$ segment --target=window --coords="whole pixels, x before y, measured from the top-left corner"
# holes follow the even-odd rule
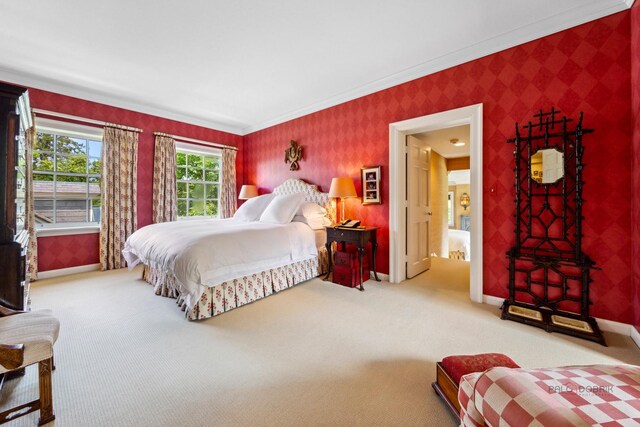
[[[85,134],[81,131],[87,127],[61,123],[56,127],[56,122],[42,119],[36,121],[36,138],[34,142],[33,164],[34,207],[37,226],[45,228],[49,227],[74,226],[97,224],[100,220],[100,206],[102,129],[90,128]]]
[[[450,227],[454,227],[455,225],[455,220],[454,199],[454,191],[448,191],[448,226]]]
[[[221,158],[219,150],[203,148],[184,144],[177,144],[176,164],[177,192],[177,213],[179,218],[206,217],[218,217],[218,209],[220,185],[220,168]]]

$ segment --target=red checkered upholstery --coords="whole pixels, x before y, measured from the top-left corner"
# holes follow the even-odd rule
[[[640,425],[640,367],[629,365],[608,366],[604,365],[531,369],[511,369],[499,367],[490,369],[483,373],[475,373],[464,376],[461,380],[458,398],[461,405],[461,421],[463,426],[501,426],[505,425],[522,426],[536,425],[541,426],[623,426]]]
[[[496,353],[485,353],[487,354],[467,355],[456,355],[445,357],[441,362],[443,368],[454,382],[458,385],[462,376],[476,372],[483,372],[488,369],[500,366],[511,368],[518,368],[519,366],[510,358],[504,354]]]

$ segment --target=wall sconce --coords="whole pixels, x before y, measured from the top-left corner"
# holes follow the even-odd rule
[[[256,186],[254,185],[242,185],[238,198],[240,200],[247,200],[254,197],[258,196],[258,191]]]
[[[460,204],[464,209],[465,211],[470,205],[470,197],[466,192],[462,194],[460,198]]]

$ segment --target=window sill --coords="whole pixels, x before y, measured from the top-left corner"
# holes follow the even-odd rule
[[[100,232],[100,225],[88,225],[86,226],[60,227],[53,228],[40,228],[36,230],[37,237],[48,237],[69,235],[92,234]]]

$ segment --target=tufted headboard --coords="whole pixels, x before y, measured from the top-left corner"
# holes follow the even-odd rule
[[[273,193],[277,195],[285,195],[299,193],[303,193],[305,196],[305,201],[316,203],[321,206],[327,209],[327,216],[334,222],[336,218],[336,208],[334,204],[327,193],[323,193],[319,191],[317,185],[309,184],[299,179],[288,179],[280,185],[274,188]]]

